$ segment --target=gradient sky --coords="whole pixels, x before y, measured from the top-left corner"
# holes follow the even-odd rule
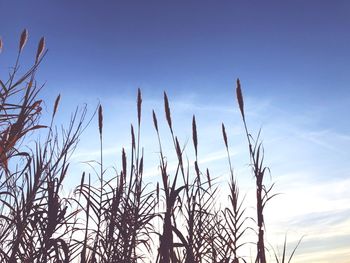
[[[248,158],[241,124],[234,96],[235,78],[241,79],[246,101],[248,124],[255,133],[262,126],[267,163],[272,169],[272,180],[277,182],[276,191],[283,193],[268,207],[267,228],[273,246],[283,243],[283,235],[287,232],[292,244],[301,236],[306,235],[294,262],[327,262],[350,263],[350,170],[347,164],[350,159],[350,126],[349,122],[350,88],[350,1],[182,1],[43,1],[0,1],[0,33],[4,46],[0,59],[0,73],[2,78],[15,58],[20,32],[26,27],[29,31],[29,38],[22,64],[27,65],[33,60],[38,40],[44,35],[49,50],[38,75],[39,82],[47,82],[42,95],[50,108],[57,94],[62,93],[61,120],[66,120],[77,104],[88,103],[91,113],[99,101],[104,105],[106,125],[106,155],[114,160],[119,154],[122,146],[128,147],[129,125],[135,118],[135,96],[138,86],[142,89],[144,100],[144,117],[143,144],[156,161],[155,136],[151,122],[151,108],[162,114],[162,92],[166,90],[170,98],[177,130],[184,144],[190,137],[192,113],[197,115],[202,164],[210,167],[224,178],[227,170],[220,130],[221,121],[225,121],[232,143],[233,161],[238,179],[249,194],[253,181],[249,175]],[[93,124],[83,137],[73,161],[96,158],[98,151],[97,132]],[[154,165],[147,170],[151,179],[158,171]]]

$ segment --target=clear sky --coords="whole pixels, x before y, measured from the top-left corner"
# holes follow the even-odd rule
[[[203,164],[214,168],[220,176],[225,174],[220,127],[222,120],[227,124],[232,142],[237,176],[243,185],[254,183],[250,176],[242,177],[249,172],[244,138],[234,96],[234,84],[237,77],[241,79],[246,100],[248,124],[255,132],[262,126],[267,164],[271,167],[273,180],[277,182],[276,191],[285,193],[273,201],[269,210],[268,229],[278,237],[271,237],[272,244],[283,243],[283,235],[288,231],[291,241],[302,235],[306,235],[294,262],[328,262],[349,263],[350,253],[350,171],[348,164],[350,156],[350,125],[349,121],[350,91],[350,1],[123,1],[62,0],[58,1],[0,1],[0,35],[5,44],[0,59],[0,72],[2,79],[15,57],[20,33],[26,27],[30,32],[24,63],[34,56],[38,39],[45,35],[49,52],[42,65],[38,80],[47,84],[42,94],[49,107],[59,92],[63,96],[62,121],[77,104],[88,103],[92,112],[100,100],[105,107],[107,155],[118,156],[121,146],[128,146],[128,124],[135,119],[135,96],[137,88],[141,88],[144,95],[144,118],[143,145],[157,157],[152,146],[156,140],[149,116],[153,107],[162,115],[162,91],[167,90],[171,101],[176,125],[184,143],[190,136],[192,113],[197,115]],[[91,158],[98,145],[96,130],[87,131],[75,158]],[[154,171],[149,167],[150,178]]]

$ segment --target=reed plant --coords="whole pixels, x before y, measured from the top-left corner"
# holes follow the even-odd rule
[[[19,61],[28,39],[28,31],[24,30],[20,37],[16,61],[6,81],[0,80],[1,89],[0,98],[0,262],[34,262],[131,263],[142,262],[175,263],[179,262],[192,263],[230,263],[247,262],[266,263],[264,207],[276,194],[271,193],[274,185],[267,187],[263,178],[269,170],[264,164],[264,149],[258,135],[255,139],[248,130],[240,81],[237,80],[236,95],[247,139],[251,166],[255,180],[256,198],[256,218],[247,217],[245,198],[241,194],[231,162],[229,141],[225,125],[221,126],[224,145],[227,153],[229,182],[228,204],[222,207],[217,204],[219,184],[206,167],[200,166],[200,143],[198,137],[196,116],[192,117],[192,140],[194,155],[191,161],[185,156],[186,144],[182,144],[176,135],[168,95],[164,92],[164,118],[169,129],[173,153],[176,158],[176,167],[174,171],[169,169],[156,113],[152,111],[154,127],[158,141],[160,179],[153,184],[147,184],[144,179],[144,150],[141,144],[142,106],[142,93],[138,88],[136,104],[137,123],[130,126],[130,153],[121,148],[121,169],[106,169],[104,165],[104,125],[102,104],[96,108],[100,149],[100,159],[90,164],[92,171],[82,172],[80,184],[74,187],[73,195],[65,196],[62,191],[69,168],[69,158],[77,146],[80,136],[90,121],[86,120],[87,108],[78,109],[73,113],[67,128],[58,129],[55,124],[55,117],[58,111],[61,95],[55,100],[49,124],[44,126],[40,120],[42,100],[38,99],[42,87],[37,84],[35,76],[40,64],[46,53],[44,37],[40,40],[33,64],[24,74],[19,74]],[[244,237],[248,231],[256,233],[256,257],[249,259],[240,253],[242,247],[251,245]],[[34,143],[25,148],[21,144],[40,131],[40,139],[34,139]],[[286,241],[281,259],[275,254],[275,262],[285,262]],[[297,246],[287,261],[291,262]],[[4,44],[0,38],[0,52]]]
[[[40,120],[42,100],[38,99],[39,93],[42,87],[38,85],[35,79],[35,75],[46,52],[44,38],[40,39],[34,62],[23,74],[19,74],[19,61],[28,38],[28,33],[25,29],[21,34],[16,61],[6,81],[0,80],[1,89],[0,98],[0,154],[1,158],[0,167],[0,262],[69,262],[70,248],[65,237],[71,230],[70,220],[76,212],[68,209],[69,201],[61,195],[62,184],[67,173],[69,165],[68,160],[70,155],[76,146],[80,135],[83,129],[83,122],[86,112],[84,108],[79,114],[78,110],[73,114],[68,128],[59,131],[52,125],[59,105],[60,95],[55,102],[50,125],[40,125]],[[31,133],[39,130],[44,134],[44,140],[37,139],[30,148],[21,146]]]

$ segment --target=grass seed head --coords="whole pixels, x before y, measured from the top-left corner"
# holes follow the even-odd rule
[[[158,127],[157,118],[155,113],[154,110],[152,110],[153,120],[154,125],[157,132],[158,132]]]
[[[3,42],[1,38],[0,39],[0,54],[2,52],[3,44]]]
[[[58,107],[60,101],[61,95],[59,94],[56,99],[55,102],[54,107],[53,116],[56,114]]]
[[[164,92],[164,100],[165,112],[167,121],[170,128],[172,131],[172,125],[171,114],[169,104],[168,98],[166,92]]]
[[[207,178],[210,189],[211,187],[211,181],[209,169],[207,167],[206,172]]]
[[[39,42],[36,56],[36,62],[38,61],[42,54],[45,48],[45,39],[46,38],[42,37]]]
[[[19,51],[20,53],[23,49],[27,41],[28,37],[28,33],[27,29],[24,29],[21,34],[19,46]]]
[[[244,112],[244,104],[242,92],[241,88],[240,81],[238,78],[237,81],[236,94],[239,106],[241,113],[243,119],[245,119]]]
[[[227,136],[224,124],[222,122],[222,132],[224,141],[226,148],[228,147],[228,143]]]
[[[139,87],[138,92],[137,99],[137,103],[138,119],[138,124],[140,127],[141,117],[141,106],[142,102],[141,91]]]
[[[126,155],[124,147],[122,150],[122,163],[123,175],[126,176],[127,166]]]
[[[103,122],[103,114],[102,105],[99,106],[98,115],[98,120],[99,130],[100,136],[102,136]]]
[[[192,132],[193,142],[195,150],[195,153],[197,157],[197,152],[198,142],[197,133],[196,120],[194,115],[193,114],[192,127]]]

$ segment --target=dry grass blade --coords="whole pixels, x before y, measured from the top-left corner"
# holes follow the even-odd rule
[[[245,119],[244,110],[244,104],[242,92],[241,88],[240,81],[238,78],[237,81],[236,94],[240,110],[241,114],[243,119]]]
[[[24,29],[22,32],[20,39],[19,47],[19,51],[20,53],[23,49],[27,41],[28,37],[28,33],[27,29]]]
[[[84,171],[81,177],[80,188],[80,194],[82,192],[82,188],[84,184],[85,178],[85,173]]]
[[[275,258],[277,263],[290,263],[295,253],[301,242],[303,238],[303,237],[300,238],[297,243],[289,257],[287,262],[286,254],[287,248],[287,236],[285,236],[283,247],[282,254],[282,258],[280,259],[279,260],[278,255],[274,248],[272,248]]]

